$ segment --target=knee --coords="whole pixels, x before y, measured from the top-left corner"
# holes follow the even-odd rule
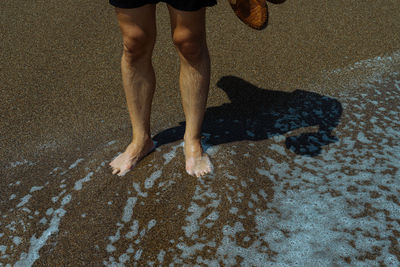
[[[151,56],[155,41],[155,38],[143,31],[139,30],[128,34],[123,35],[123,56],[128,63],[132,63],[144,57],[151,57]]]
[[[195,61],[199,59],[206,50],[205,34],[201,33],[197,34],[185,29],[186,30],[176,30],[173,34],[173,42],[180,54],[182,56],[188,61]]]

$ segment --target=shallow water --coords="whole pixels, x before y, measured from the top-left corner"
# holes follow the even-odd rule
[[[210,108],[204,139],[204,147],[211,156],[215,168],[213,174],[199,179],[187,176],[184,171],[182,144],[177,138],[182,126],[177,126],[157,134],[159,147],[123,178],[112,176],[107,162],[124,147],[120,140],[109,140],[89,153],[72,160],[59,160],[57,165],[47,166],[33,159],[22,159],[8,164],[7,171],[12,176],[1,205],[0,266],[16,266],[73,264],[78,265],[90,262],[105,266],[154,265],[189,265],[228,266],[240,264],[244,266],[327,266],[335,265],[372,266],[378,263],[387,266],[399,266],[400,192],[400,75],[396,72],[375,71],[375,75],[357,81],[359,94],[354,94],[354,81],[348,82],[350,90],[341,90],[330,96],[304,91],[300,92],[302,103],[289,101],[276,106],[261,107],[258,114],[248,114],[244,106],[236,117],[226,116],[221,118],[221,109]],[[366,64],[387,67],[387,58],[360,62],[341,70],[334,71],[332,75],[352,71]],[[271,94],[241,82],[260,93]],[[229,91],[229,81],[220,85]],[[231,101],[235,102],[235,92],[230,91]],[[282,93],[279,98],[290,97],[290,93]],[[33,173],[41,179],[29,179]]]

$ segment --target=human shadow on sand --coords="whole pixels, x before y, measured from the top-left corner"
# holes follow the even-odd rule
[[[259,88],[237,77],[231,76],[224,76],[217,82],[217,86],[227,94],[231,102],[217,107],[209,107],[206,111],[203,127],[203,135],[205,135],[207,144],[216,145],[241,141],[259,141],[268,139],[274,136],[288,134],[285,142],[286,147],[297,154],[312,156],[319,155],[322,147],[339,140],[332,135],[332,130],[338,125],[342,112],[342,105],[334,98],[298,89],[290,93]],[[180,126],[167,129],[153,137],[159,146],[182,139],[184,133],[185,123],[180,121]],[[298,133],[291,136],[289,132],[299,129]],[[303,129],[307,127],[313,128]]]

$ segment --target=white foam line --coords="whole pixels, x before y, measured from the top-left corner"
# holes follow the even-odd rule
[[[51,175],[56,173],[54,172],[58,172],[56,171],[63,169],[61,167],[58,167],[54,168],[49,174]]]
[[[142,254],[143,250],[142,249],[138,249],[134,257],[134,258],[137,262],[140,258]]]
[[[344,71],[352,71],[358,69],[373,69],[379,72],[381,69],[386,68],[391,65],[400,60],[400,51],[395,51],[392,55],[383,57],[379,56],[378,56],[374,58],[363,60],[356,62],[352,65],[342,69],[340,68],[337,69],[332,71],[332,73],[340,73]]]
[[[209,155],[212,156],[216,155],[216,154],[219,150],[219,146],[215,146],[217,145],[213,146],[207,145],[205,149],[204,148],[205,152]]]
[[[400,82],[399,81],[395,81],[395,85],[396,89],[400,91]]]
[[[149,221],[148,226],[148,230],[149,230],[155,226],[157,221],[154,219],[153,219]]]
[[[69,166],[69,169],[71,169],[75,168],[78,164],[84,160],[83,158],[79,158],[79,159],[74,162],[74,163]]]
[[[13,243],[17,246],[21,244],[22,243],[22,239],[20,237],[16,236],[14,236],[13,239]]]
[[[339,80],[346,80],[345,75],[350,75],[349,84],[346,84],[346,87],[352,86],[354,87],[365,86],[369,83],[377,82],[382,80],[382,75],[389,73],[393,73],[395,65],[400,64],[400,50],[392,53],[391,55],[382,57],[383,56],[378,56],[373,58],[359,61],[351,65],[346,67],[333,70],[326,73],[327,76],[333,75],[342,76]],[[353,72],[357,72],[357,75],[352,74]]]
[[[35,165],[35,163],[31,161],[29,161],[25,159],[21,161],[11,162],[9,168],[13,168],[23,165],[27,164],[25,165],[31,166]]]
[[[113,140],[109,142],[105,145],[108,146],[115,144],[117,141],[115,140]]]
[[[16,207],[19,208],[23,206],[27,203],[29,202],[29,201],[32,197],[32,195],[30,194],[25,195],[23,198],[22,197],[20,202],[19,205],[18,203]],[[30,193],[32,193],[36,191],[39,191],[45,187],[43,186],[35,186],[31,188]],[[15,198],[15,194],[13,194],[10,198],[10,200],[14,199]]]
[[[177,148],[182,147],[183,147],[183,142],[181,142],[181,143],[175,146],[173,146],[171,151],[167,153],[164,154],[163,157],[165,160],[164,165],[166,165],[176,156],[176,152]]]
[[[106,164],[106,161],[104,161],[100,164],[101,165],[97,167],[95,172],[99,172]]]
[[[125,237],[129,239],[131,239],[138,234],[139,227],[139,223],[138,220],[134,220],[130,228],[132,230],[127,233],[126,233]]]
[[[0,245],[0,251],[3,256],[6,252],[7,248],[8,247],[4,245]]]
[[[199,230],[198,220],[201,216],[205,209],[204,207],[201,207],[194,202],[191,202],[191,206],[189,207],[188,212],[192,212],[190,216],[186,216],[185,221],[187,221],[188,222],[186,226],[182,226],[182,228],[185,233],[186,237],[190,237],[196,232]]]
[[[69,169],[70,170],[74,168],[78,166],[77,165],[81,162],[85,160],[82,158],[80,158],[78,159],[68,167],[68,169],[60,173],[61,176],[67,173]],[[52,174],[55,170],[62,169],[58,167],[54,169],[51,173]]]
[[[44,246],[51,235],[58,232],[58,228],[62,217],[66,214],[66,211],[63,209],[65,205],[69,203],[72,198],[70,194],[63,198],[60,208],[55,211],[51,220],[49,228],[43,232],[39,238],[36,238],[35,235],[32,236],[30,242],[30,247],[28,253],[22,253],[18,262],[13,266],[19,267],[32,266],[35,261],[39,258],[39,250]]]
[[[92,177],[94,173],[92,172],[89,173],[83,178],[79,180],[75,183],[74,190],[76,190],[77,191],[82,189],[82,184],[91,180],[91,176]]]
[[[17,208],[21,207],[27,203],[30,199],[30,198],[33,196],[29,194],[27,195],[22,198],[21,197],[21,201],[17,206]]]
[[[122,219],[122,221],[126,223],[130,221],[132,217],[133,213],[133,208],[135,205],[137,201],[137,198],[135,197],[132,197],[128,198],[126,205],[124,209],[124,213]]]
[[[66,190],[62,190],[64,191],[60,192],[58,196],[52,197],[53,204],[54,203],[56,203],[61,196],[66,192]]]
[[[36,191],[39,191],[45,187],[43,186],[35,186],[31,188],[30,193],[32,193]]]
[[[161,177],[162,171],[163,170],[158,170],[153,173],[152,174],[150,177],[145,180],[144,185],[146,189],[147,189],[151,188],[154,184],[154,181],[159,178]]]
[[[159,255],[158,253],[157,258],[161,264],[162,262],[163,264],[164,258],[164,257],[166,253],[164,250],[160,250]]]
[[[125,223],[127,223],[132,220],[133,213],[133,209],[136,204],[137,200],[137,197],[129,197],[124,208],[124,212],[121,220]],[[121,236],[120,232],[121,230],[125,225],[120,223],[117,223],[118,229],[117,228],[117,233],[113,236],[109,236],[108,239],[112,242],[107,245],[106,250],[109,253],[115,252],[116,248],[112,244],[119,240]],[[127,233],[126,236],[127,238],[135,236],[137,233],[138,223],[139,222],[135,220],[131,228],[132,231]],[[107,266],[115,266],[116,262],[113,262],[113,258],[111,257],[110,259],[110,263],[105,262],[103,263]],[[122,258],[126,257],[122,255]],[[121,258],[119,262],[122,262]],[[126,256],[128,255],[127,253]]]
[[[142,192],[140,187],[139,183],[135,183],[134,181],[133,186],[133,187],[136,191],[138,196],[145,197],[147,197],[148,193],[146,192]]]
[[[133,254],[134,250],[132,247],[131,243],[126,251],[127,252],[123,254],[118,258],[119,262],[120,263],[114,263],[106,265],[108,266],[125,266],[125,264],[130,258],[129,254]]]
[[[29,250],[28,253],[23,252],[20,256],[20,261],[16,262],[14,266],[19,267],[32,266],[36,260],[40,258],[39,252],[41,248],[45,245],[50,236],[58,232],[60,223],[62,218],[66,214],[66,210],[64,210],[64,206],[70,203],[72,199],[71,194],[68,194],[62,199],[60,207],[52,213],[52,218],[49,227],[42,234],[39,238],[35,238],[35,234],[31,237]],[[94,174],[91,171],[87,176],[80,180],[75,183],[75,190],[79,190],[82,189],[82,184],[90,180],[90,177]],[[32,195],[26,195],[17,206],[18,207],[22,206],[29,201]],[[70,165],[69,169],[75,168],[78,164],[85,159],[78,159],[77,161]],[[36,186],[31,189],[31,192],[37,191],[42,189],[43,187]],[[65,189],[56,199],[66,192]]]

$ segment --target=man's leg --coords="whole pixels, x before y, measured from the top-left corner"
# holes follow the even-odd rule
[[[117,174],[121,176],[125,175],[137,162],[154,149],[154,145],[151,139],[150,130],[150,121],[151,105],[155,87],[155,76],[151,60],[152,52],[154,47],[156,36],[155,5],[146,5],[138,8],[128,9],[116,8],[117,17],[123,37],[123,53],[121,61],[121,69],[124,89],[133,132],[132,142],[128,146],[125,151],[109,164],[113,169],[113,174]]]
[[[171,20],[171,28],[173,40],[178,52],[180,59],[180,88],[183,107],[186,119],[186,126],[184,140],[184,149],[186,161],[186,170],[190,175],[199,176],[212,172],[212,165],[207,154],[204,153],[201,146],[201,128],[205,112],[210,80],[210,60],[206,42],[205,21],[205,8],[193,12],[181,11],[168,6]]]

